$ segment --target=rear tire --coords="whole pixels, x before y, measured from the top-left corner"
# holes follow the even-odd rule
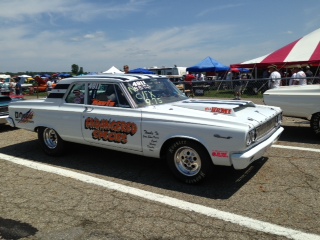
[[[52,156],[58,156],[63,154],[64,152],[66,143],[61,138],[57,132],[54,129],[45,127],[42,127],[38,129],[38,139],[41,147],[46,154]]]
[[[170,145],[166,156],[168,165],[174,176],[183,182],[189,184],[195,184],[200,182],[204,180],[207,175],[212,169],[213,165],[207,152],[205,148],[200,144],[194,141],[185,139],[181,139],[173,142]]]
[[[310,125],[315,134],[320,137],[320,112],[313,114],[310,122]]]

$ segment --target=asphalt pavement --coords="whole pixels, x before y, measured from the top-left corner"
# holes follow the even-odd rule
[[[13,128],[8,125],[0,125],[0,174],[1,178],[0,193],[0,239],[26,239],[30,240],[79,239],[110,239],[114,240],[127,239],[249,239],[320,239],[320,162],[319,139],[313,133],[305,119],[284,118],[283,125],[285,129],[278,142],[260,159],[244,170],[238,171],[228,167],[217,167],[204,183],[193,186],[183,184],[173,178],[165,163],[159,160],[71,143],[68,153],[61,157],[49,157],[42,152],[37,141],[36,133]],[[260,105],[256,98],[251,100]]]

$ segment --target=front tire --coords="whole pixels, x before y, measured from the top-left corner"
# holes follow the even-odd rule
[[[65,147],[65,143],[54,129],[45,127],[42,127],[38,129],[38,139],[41,147],[46,154],[52,156],[58,156],[64,153]]]
[[[185,139],[181,139],[173,142],[170,144],[167,154],[167,162],[170,169],[175,176],[177,178],[185,183],[190,184],[195,184],[203,181],[210,171],[212,169],[213,165],[207,152],[205,148],[200,144],[194,141]]]
[[[310,122],[310,125],[315,134],[320,137],[320,112],[313,114]]]

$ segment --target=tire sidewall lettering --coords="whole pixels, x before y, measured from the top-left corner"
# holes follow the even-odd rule
[[[311,120],[311,126],[313,130],[316,134],[320,134],[320,113],[315,113],[317,114],[314,114]]]
[[[168,149],[170,153],[174,153],[175,149],[177,149],[177,147],[185,145],[187,141],[185,140],[181,140],[176,142],[172,145],[171,145],[169,149]]]

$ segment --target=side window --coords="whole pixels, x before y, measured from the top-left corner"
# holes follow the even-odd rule
[[[130,107],[127,101],[123,95],[118,85],[114,84],[89,84],[89,92],[90,98],[89,102],[93,105],[103,106],[114,107]]]
[[[130,105],[127,100],[123,92],[118,85],[115,85],[116,94],[118,101],[118,105],[119,107],[130,108]]]
[[[83,83],[79,83],[81,84],[77,84],[73,85],[65,100],[67,104],[68,103],[82,104],[84,103],[85,95],[85,84]]]

